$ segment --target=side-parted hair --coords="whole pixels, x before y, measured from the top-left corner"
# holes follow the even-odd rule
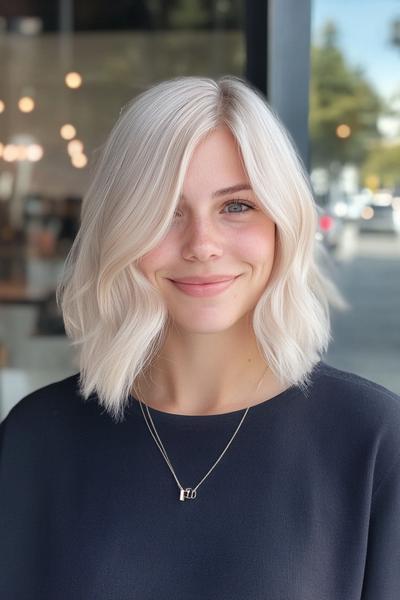
[[[161,349],[169,323],[168,311],[159,292],[138,268],[139,259],[159,244],[168,232],[178,206],[186,171],[193,151],[203,137],[220,125],[228,126],[237,143],[245,171],[261,206],[276,225],[276,244],[274,265],[266,288],[254,309],[252,324],[258,345],[269,367],[285,386],[299,385],[306,394],[312,370],[332,340],[329,305],[345,311],[350,306],[322,265],[329,266],[329,257],[317,237],[318,213],[307,174],[290,136],[260,92],[243,79],[226,75],[216,80],[204,77],[186,76],[160,82],[142,93],[125,106],[99,154],[89,187],[82,204],[80,228],[64,264],[64,269],[56,290],[57,302],[62,312],[66,333],[78,350],[80,393],[86,401],[92,393],[116,421],[121,421],[137,378]]]

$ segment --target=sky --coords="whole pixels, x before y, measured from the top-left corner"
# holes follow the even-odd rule
[[[362,67],[367,79],[372,83],[379,94],[388,99],[396,92],[400,95],[400,48],[390,45],[391,22],[396,18],[400,20],[400,0],[312,0],[312,41],[317,41],[321,26],[329,19],[334,21],[338,28],[338,42],[346,57],[351,65]]]

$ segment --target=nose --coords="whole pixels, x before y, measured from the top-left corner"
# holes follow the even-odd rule
[[[218,232],[216,227],[207,219],[196,218],[192,220],[192,223],[186,228],[185,237],[182,248],[182,257],[188,260],[193,260],[206,261],[221,256],[223,253],[222,237],[220,232]]]

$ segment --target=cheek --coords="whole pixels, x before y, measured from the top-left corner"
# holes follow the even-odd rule
[[[273,260],[275,244],[275,229],[273,225],[271,227],[262,226],[264,227],[257,226],[246,229],[246,231],[238,232],[235,240],[236,246],[242,257],[245,260],[252,263],[259,263]]]
[[[168,257],[170,253],[170,250],[167,242],[163,242],[155,248],[143,256],[138,263],[138,267],[145,275],[147,277],[154,280],[154,273],[159,270],[163,268],[168,261]]]

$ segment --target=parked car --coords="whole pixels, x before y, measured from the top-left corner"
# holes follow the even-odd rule
[[[385,202],[376,198],[371,202],[370,202],[362,209],[358,223],[359,232],[384,232],[384,233],[400,235],[400,203],[397,202],[397,199],[391,199]]]

